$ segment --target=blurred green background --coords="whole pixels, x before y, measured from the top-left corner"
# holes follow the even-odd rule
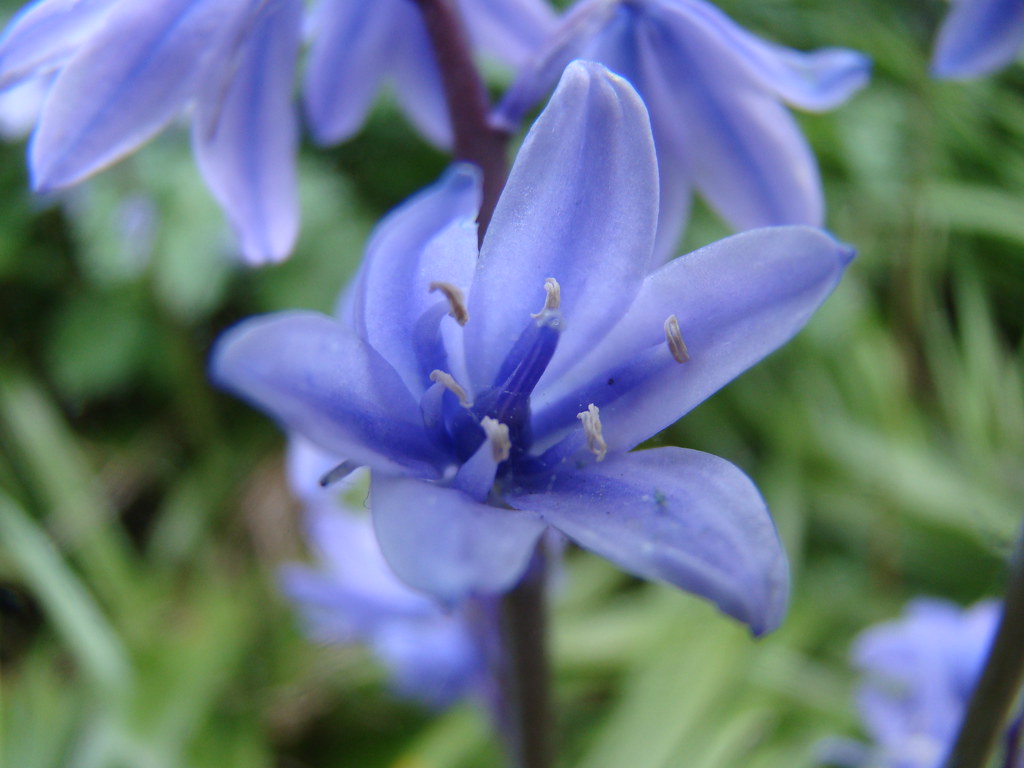
[[[444,768],[502,766],[485,717],[469,703],[437,715],[394,699],[366,650],[306,643],[274,582],[279,564],[303,556],[295,506],[282,485],[282,437],[264,417],[208,387],[204,356],[219,331],[248,314],[290,307],[328,308],[358,262],[368,232],[382,213],[437,177],[447,159],[424,144],[385,100],[359,139],[334,150],[303,149],[303,230],[295,256],[284,265],[249,272],[229,259],[231,237],[191,161],[186,131],[174,131],[57,202],[33,199],[27,190],[23,142],[0,144],[0,765],[4,768],[341,767]],[[781,631],[760,641],[689,595],[631,579],[596,557],[572,551],[554,602],[553,643],[561,766],[584,768],[812,767],[821,738],[858,735],[847,656],[850,639],[868,623],[895,616],[913,594],[940,595],[965,603],[999,592],[1024,493],[1024,66],[972,84],[935,83],[925,75],[930,42],[947,5],[937,0],[723,0],[720,5],[747,28],[797,48],[843,45],[867,52],[876,62],[872,84],[833,114],[799,116],[826,178],[830,229],[861,252],[834,296],[796,340],[703,405],[657,439],[723,455],[747,470],[764,492],[787,545],[795,577],[791,614]],[[685,241],[693,248],[727,233],[700,205]]]

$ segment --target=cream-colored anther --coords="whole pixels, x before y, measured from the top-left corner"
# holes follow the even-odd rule
[[[595,404],[591,403],[586,411],[577,414],[577,418],[581,421],[587,440],[589,450],[595,454],[598,462],[603,460],[607,452],[607,445],[602,434],[602,427],[598,408]]]
[[[664,327],[665,334],[669,349],[674,359],[680,364],[687,362],[690,358],[687,348],[683,340],[677,317],[673,314],[668,317],[665,322]]]
[[[509,435],[509,429],[507,425],[499,422],[495,418],[485,416],[480,422],[481,426],[484,430],[492,450],[492,456],[495,462],[499,463],[509,458],[511,450],[511,443]]]
[[[544,286],[546,293],[546,297],[544,306],[540,312],[531,315],[534,319],[539,318],[549,311],[560,309],[560,286],[555,278],[550,277],[545,280]]]
[[[469,399],[466,392],[455,380],[449,373],[436,369],[430,373],[429,377],[432,382],[439,383],[453,393],[458,399],[461,406],[468,408],[472,406],[472,402]]]
[[[459,287],[451,283],[443,282],[430,282],[428,286],[430,292],[440,291],[444,294],[450,305],[449,315],[461,326],[465,326],[469,319],[468,309],[467,309],[463,292]]]

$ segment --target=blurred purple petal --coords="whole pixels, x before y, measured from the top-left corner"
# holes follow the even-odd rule
[[[101,30],[91,37],[61,71],[50,92],[30,148],[30,164],[34,188],[41,191],[67,186],[118,160],[160,131],[195,93],[225,36],[231,33],[246,5],[234,0],[151,0],[145,3],[122,2],[110,11]]]
[[[490,55],[514,67],[525,65],[554,31],[558,18],[548,0],[460,0],[461,9],[475,48],[485,55]]]
[[[1020,0],[954,0],[951,10],[940,30],[932,64],[932,73],[939,78],[970,79],[991,73],[1005,66],[1015,59],[1024,44],[1024,2]]]
[[[193,127],[193,144],[204,178],[230,219],[238,235],[244,259],[252,265],[281,261],[291,252],[298,231],[299,217],[295,157],[298,147],[297,122],[292,99],[302,11],[302,0],[282,0],[268,5],[234,55],[241,59],[230,68],[234,74],[223,93],[216,81],[200,95]]]

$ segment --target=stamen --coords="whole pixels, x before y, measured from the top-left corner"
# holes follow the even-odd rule
[[[595,404],[591,403],[586,411],[577,414],[577,418],[581,421],[587,438],[588,447],[596,456],[596,461],[600,462],[604,459],[607,452],[607,445],[602,435],[602,428],[598,408]]]
[[[343,479],[361,466],[357,463],[347,460],[341,463],[324,474],[319,480],[319,485],[325,488],[334,483]]]
[[[454,318],[460,326],[465,326],[469,319],[468,311],[466,306],[464,294],[460,288],[452,283],[442,282],[430,282],[428,286],[430,292],[440,291],[444,294],[450,305],[449,315]]]
[[[560,309],[560,286],[555,278],[550,277],[545,280],[544,288],[547,293],[544,306],[540,312],[531,315],[534,319],[539,318],[549,311]]]
[[[484,431],[490,443],[492,451],[492,455],[495,462],[499,463],[509,458],[511,450],[511,440],[509,434],[509,427],[490,417],[485,416],[481,420],[480,424]]]
[[[674,359],[681,364],[687,362],[690,358],[687,348],[683,340],[677,317],[673,314],[667,318],[664,325],[664,329],[669,349]]]
[[[435,369],[430,373],[429,377],[432,382],[439,383],[450,391],[458,398],[460,405],[466,408],[470,408],[472,404],[468,397],[466,392],[455,380],[452,375],[441,370]]]

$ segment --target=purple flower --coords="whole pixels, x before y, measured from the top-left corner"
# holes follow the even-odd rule
[[[294,493],[304,504],[308,540],[317,562],[315,567],[292,565],[282,569],[281,579],[284,590],[298,606],[309,635],[321,643],[367,642],[390,673],[397,693],[440,707],[467,693],[481,678],[484,661],[468,616],[461,607],[446,611],[435,600],[414,591],[398,580],[385,562],[375,538],[368,513],[361,504],[362,470],[325,490],[318,480],[340,460],[295,437],[289,446],[288,475]]]
[[[306,109],[315,139],[322,144],[338,143],[359,131],[382,84],[390,83],[401,106],[424,136],[439,146],[450,146],[452,138],[446,103],[435,58],[418,5],[410,0],[319,0],[310,21],[313,38],[304,91]],[[482,55],[488,55],[514,67],[520,67],[553,30],[557,18],[545,0],[458,0],[473,44]]]
[[[498,120],[512,125],[548,92],[570,59],[581,58],[601,62],[630,81],[642,95],[649,111],[658,154],[661,188],[658,251],[664,256],[671,256],[688,216],[691,195],[696,189],[736,231],[771,225],[794,224],[821,225],[824,217],[823,195],[816,161],[795,120],[780,102],[811,110],[828,110],[843,102],[867,81],[870,63],[864,56],[848,50],[828,49],[803,54],[762,40],[743,30],[713,6],[700,0],[581,0],[573,6],[549,43],[523,72],[498,109]]]
[[[30,143],[29,162],[33,187],[41,193],[73,185],[137,149],[187,109],[192,108],[193,146],[204,178],[238,234],[242,254],[251,264],[280,260],[289,253],[297,233],[298,211],[295,165],[297,126],[291,93],[301,30],[302,0],[40,0],[25,7],[8,25],[0,42],[0,90],[36,78],[54,78]]]
[[[932,62],[932,72],[937,78],[970,79],[991,73],[1009,64],[1018,54],[1024,44],[1024,0],[953,0],[953,6],[940,30]]]
[[[999,604],[994,601],[983,602],[967,610],[941,600],[919,599],[908,604],[904,617],[866,630],[857,638],[852,653],[854,662],[864,676],[856,698],[867,731],[875,746],[865,754],[867,764],[884,768],[938,768],[951,745],[978,677],[999,617]]]
[[[658,189],[653,141],[644,105],[629,84],[597,64],[573,63],[521,148],[479,253],[475,223],[481,188],[475,170],[462,165],[385,219],[376,232],[340,320],[308,312],[280,313],[248,320],[223,335],[212,354],[213,380],[269,412],[289,429],[356,464],[370,466],[373,520],[383,553],[402,580],[448,601],[507,590],[521,577],[540,534],[549,526],[641,577],[664,580],[709,599],[760,634],[779,624],[787,601],[789,569],[760,493],[738,468],[715,456],[675,447],[629,452],[794,335],[832,290],[853,253],[819,230],[800,226],[766,229],[734,236],[654,269]]]

